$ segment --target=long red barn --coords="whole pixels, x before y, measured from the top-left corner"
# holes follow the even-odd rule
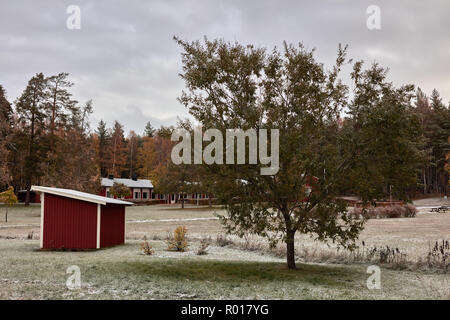
[[[97,249],[125,243],[125,206],[132,205],[132,203],[82,192],[73,190],[38,186],[33,186],[31,190],[40,192],[41,196],[41,218],[40,247],[44,249]]]

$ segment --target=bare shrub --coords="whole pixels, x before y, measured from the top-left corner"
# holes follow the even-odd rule
[[[144,240],[141,244],[141,251],[146,255],[153,255],[154,251],[151,245],[148,243],[147,238],[145,235],[143,240]]]
[[[404,216],[409,217],[416,217],[418,211],[416,207],[414,205],[408,204],[404,206],[406,210],[406,215]]]
[[[355,218],[362,219],[360,218],[370,219],[393,218],[399,218],[404,217],[411,218],[416,216],[417,210],[415,206],[409,204],[407,205],[395,205],[383,207],[369,207],[364,209],[360,208],[354,208],[351,212],[350,210],[350,215]]]
[[[211,243],[211,238],[209,237],[205,237],[200,240],[200,245],[198,249],[197,250],[196,254],[199,255],[204,255],[208,254],[207,250]]]
[[[155,241],[159,240],[163,240],[163,237],[157,234],[155,234],[152,236],[152,240],[156,240]]]
[[[442,268],[446,272],[448,272],[450,265],[450,245],[448,240],[443,240],[439,242],[436,240],[434,247],[430,249],[427,255],[427,259],[426,259],[428,267],[432,268],[435,267]]]
[[[175,251],[182,252],[187,251],[188,247],[188,244],[186,236],[187,232],[187,228],[184,226],[178,226],[174,231],[173,236],[172,236],[167,240],[166,241],[168,245],[168,250],[171,251]]]
[[[233,243],[227,236],[228,235],[218,234],[216,237],[216,244],[220,247],[224,247]]]

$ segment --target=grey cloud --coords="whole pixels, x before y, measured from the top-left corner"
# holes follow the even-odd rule
[[[95,112],[92,120],[104,119],[110,121],[117,119],[125,125],[126,129],[141,132],[147,120],[166,125],[175,123],[176,116],[185,117],[189,115],[176,99],[184,86],[177,73],[181,72],[180,50],[172,39],[173,34],[189,40],[220,37],[230,41],[238,41],[268,47],[281,46],[283,40],[296,43],[303,42],[307,48],[317,48],[316,56],[327,65],[333,64],[338,43],[350,44],[349,56],[369,62],[377,61],[391,69],[390,77],[396,84],[414,83],[430,93],[433,88],[438,89],[446,101],[450,100],[449,58],[450,3],[444,0],[426,1],[331,1],[209,1],[205,0],[171,1],[108,1],[104,0],[62,1],[57,0],[33,1],[0,1],[0,83],[7,89],[11,101],[19,95],[32,75],[38,71],[48,75],[64,71],[70,73],[75,86],[73,92],[80,103],[93,98]],[[82,30],[71,30],[66,29],[66,7],[71,4],[79,4],[82,14]],[[371,31],[366,28],[366,7],[374,3],[381,7],[382,30]]]

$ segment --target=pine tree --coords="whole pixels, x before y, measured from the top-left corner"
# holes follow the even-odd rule
[[[431,163],[433,176],[432,179],[434,183],[432,188],[437,192],[442,192],[447,193],[448,178],[448,174],[445,170],[446,158],[446,154],[450,147],[448,140],[450,136],[450,108],[444,104],[437,90],[433,90],[432,94],[430,98],[432,113],[429,137],[430,147],[432,151],[432,159]]]
[[[111,137],[106,127],[106,123],[102,120],[101,120],[98,125],[96,132],[97,138],[97,165],[100,170],[100,175],[103,177],[107,177],[108,171],[110,160],[109,161],[110,156],[109,152],[111,144]]]
[[[26,150],[24,177],[25,186],[27,191],[25,204],[29,206],[31,184],[43,175],[38,165],[45,160],[45,155],[48,148],[41,140],[43,136],[46,105],[45,107],[46,97],[46,80],[43,74],[39,73],[30,79],[26,88],[22,94],[15,103],[18,116],[28,141],[28,150]]]
[[[118,121],[115,121],[111,134],[111,161],[112,159],[111,169],[110,173],[117,177],[121,177],[123,173],[126,175],[125,171],[126,167],[126,147],[124,134],[123,127]]]
[[[129,172],[129,178],[132,179],[137,176],[137,157],[139,149],[140,143],[140,138],[134,131],[130,131],[126,141],[127,147],[127,168]]]
[[[77,101],[71,99],[72,94],[67,90],[73,86],[73,83],[67,80],[69,73],[60,73],[57,75],[48,77],[46,80],[47,84],[47,95],[46,110],[50,124],[49,135],[50,133],[50,147],[52,148],[54,144],[54,136],[58,126],[64,126],[67,121],[67,117],[76,112],[76,105]]]
[[[6,97],[6,92],[0,84],[0,187],[10,181],[10,175],[8,167],[8,154],[9,156],[8,143],[10,142],[11,122],[11,118],[12,110],[11,105],[8,101]]]
[[[150,137],[150,138],[154,136],[156,130],[155,129],[151,124],[150,121],[148,122],[147,123],[145,127],[144,134],[146,137]]]

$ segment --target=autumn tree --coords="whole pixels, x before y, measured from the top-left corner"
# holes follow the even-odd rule
[[[339,47],[335,66],[328,70],[314,58],[313,52],[306,50],[303,46],[285,45],[282,51],[275,49],[270,52],[250,45],[232,44],[217,40],[191,43],[176,39],[183,50],[182,56],[183,70],[181,76],[187,85],[179,100],[204,127],[217,129],[225,136],[226,129],[255,129],[258,135],[261,129],[279,129],[279,171],[273,175],[261,175],[262,164],[222,165],[217,163],[204,166],[214,178],[214,193],[218,202],[224,205],[227,212],[221,219],[228,232],[243,236],[250,233],[265,237],[274,245],[281,240],[286,243],[288,268],[295,268],[295,248],[294,241],[296,233],[308,234],[318,240],[329,241],[350,249],[355,248],[355,241],[363,227],[363,222],[355,220],[348,212],[346,203],[339,197],[342,188],[350,186],[356,194],[369,201],[373,195],[370,188],[362,188],[359,180],[349,181],[348,176],[355,176],[355,156],[362,152],[358,159],[365,161],[370,158],[367,153],[377,151],[370,148],[360,150],[348,147],[350,137],[341,130],[340,115],[348,105],[348,88],[339,79],[340,70],[347,61],[345,48]],[[356,82],[354,106],[362,106],[366,95],[369,102],[383,100],[383,104],[394,101],[397,107],[407,108],[408,101],[401,100],[408,97],[404,89],[391,88],[385,99],[371,93],[370,77]],[[403,164],[408,161],[407,155],[397,158],[392,170],[400,169]],[[374,78],[381,77],[384,71],[375,67],[367,71]],[[354,77],[367,74],[360,69],[361,64],[356,64],[354,71]],[[270,140],[266,146],[269,151],[274,141]],[[308,191],[307,184],[312,187],[313,192]],[[369,179],[366,184],[374,185]],[[383,87],[389,87],[383,80]]]
[[[112,187],[110,189],[110,194],[114,196],[115,197],[122,199],[126,197],[131,195],[131,191],[128,187],[123,184],[119,183],[114,183]]]
[[[155,180],[157,172],[162,172],[158,168],[167,166],[171,160],[170,159],[170,154],[173,144],[170,139],[164,138],[156,134],[153,138],[148,137],[144,137],[142,145],[137,156],[138,174],[140,177],[148,179]]]
[[[165,166],[160,166],[155,169],[153,183],[154,183],[155,191],[161,194],[169,194],[173,193],[176,194],[177,199],[181,204],[181,208],[185,208],[185,198],[187,194],[193,192],[195,185],[193,180],[191,166],[187,165],[174,165],[171,161]]]
[[[184,209],[186,194],[195,192],[199,182],[196,173],[192,166],[181,164],[176,165],[172,162],[169,149],[167,147],[165,150],[160,147],[156,150],[159,154],[159,158],[156,158],[157,164],[153,171],[153,182],[155,187],[155,191],[159,193],[166,194],[174,193]],[[192,123],[187,119],[178,119],[177,129],[184,129],[190,131],[193,127]],[[172,146],[174,142],[162,136],[159,141],[170,141],[170,143],[166,143],[166,146]],[[168,136],[168,132],[163,134],[164,136]],[[168,131],[174,131],[171,127]],[[158,133],[158,138],[161,133],[160,130]]]
[[[14,188],[13,187],[9,187],[8,190],[4,191],[5,192],[0,193],[0,202],[3,202],[5,206],[5,222],[8,222],[8,207],[10,207],[17,203],[19,201],[18,200],[14,192]]]

